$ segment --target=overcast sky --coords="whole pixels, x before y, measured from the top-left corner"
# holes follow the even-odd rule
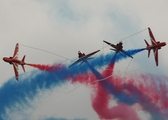
[[[129,49],[146,48],[145,39],[150,43],[150,39],[148,34],[147,27],[151,28],[156,40],[168,42],[167,25],[168,18],[167,14],[168,8],[168,1],[164,0],[157,1],[147,0],[141,0],[137,1],[131,0],[124,1],[120,0],[116,1],[112,0],[108,0],[104,1],[100,0],[46,0],[0,0],[0,55],[2,59],[5,56],[13,56],[13,54],[16,43],[19,43],[19,59],[22,59],[23,55],[27,55],[25,60],[27,63],[48,64],[61,63],[68,65],[77,59],[77,53],[79,49],[86,54],[96,50],[101,49],[101,52],[96,55],[110,53],[108,46],[103,43],[103,39],[115,44],[122,40],[124,44],[124,49],[129,50]],[[21,110],[16,110],[12,116],[21,119],[36,119],[69,118],[73,119],[76,118],[84,118],[92,120],[100,119],[92,107],[90,98],[91,90],[83,86],[80,87],[68,94],[64,94],[77,86],[68,83],[61,87],[52,89],[54,90],[41,92],[43,98],[32,101],[31,104],[34,107],[23,108],[22,113]],[[167,75],[168,71],[167,56],[168,47],[166,46],[159,50],[159,66],[155,67],[153,52],[151,52],[150,58],[147,58],[147,51],[144,51],[135,55],[132,61],[130,59],[124,60],[116,64],[116,71],[123,72],[127,69],[127,71],[131,71],[156,74]],[[2,60],[0,62],[1,69],[0,72],[1,75],[0,86],[9,80],[14,77],[13,67]],[[19,65],[19,73],[29,77],[29,73],[36,69],[29,66],[25,66],[27,73],[23,73],[22,69]],[[45,50],[46,50],[64,57],[61,57],[42,51],[26,47],[25,45]],[[143,112],[139,114],[143,120],[151,118]],[[144,31],[132,37],[125,39],[124,38],[142,30]],[[131,61],[131,63],[128,68],[129,61]]]

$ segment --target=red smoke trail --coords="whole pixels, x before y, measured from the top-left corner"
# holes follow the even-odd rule
[[[151,101],[148,102],[151,102],[157,105],[159,109],[159,111],[167,111],[168,107],[168,101],[167,103],[168,98],[168,94],[167,96],[168,90],[167,85],[165,84],[168,79],[168,77],[161,76],[157,75],[139,75],[139,78],[145,82],[142,84],[138,84],[137,87],[141,89],[145,94],[151,98]],[[164,116],[168,117],[168,113],[166,112],[162,114],[164,114]],[[144,101],[142,100],[142,102],[146,102]]]
[[[92,106],[95,111],[96,111],[100,118],[101,119],[111,119],[120,118],[120,120],[128,120],[132,119],[135,120],[139,120],[139,119],[135,111],[130,107],[126,105],[122,104],[121,103],[116,106],[109,108],[110,97],[106,90],[99,84],[95,84],[96,83],[98,83],[95,76],[91,73],[87,73],[87,75],[83,74],[78,75],[73,78],[72,83],[78,83],[85,84],[87,85],[92,84],[92,88],[93,88],[95,93],[91,96],[92,100]],[[94,87],[93,85],[94,84]]]
[[[115,54],[110,63],[105,69],[102,73],[102,76],[105,78],[111,76],[113,73],[115,63],[116,57],[117,54]]]
[[[63,67],[63,65],[61,64],[53,65],[49,65],[35,64],[25,64],[31,66],[35,68],[38,68],[40,70],[50,71],[54,71],[59,69]]]
[[[77,83],[84,84],[88,86],[97,84],[97,82],[96,78],[94,74],[90,72],[89,72],[85,74],[79,74],[73,77],[71,81],[72,84]]]
[[[93,97],[92,95],[92,106],[94,109],[98,114],[101,119],[112,119],[119,118],[121,120],[129,120],[131,119],[136,120],[140,120],[138,116],[135,111],[134,109],[129,106],[122,103],[117,104],[117,105],[110,108],[109,107],[110,98],[109,94],[106,89],[107,88],[103,88],[103,86],[104,82],[111,80],[112,79],[109,79],[112,77],[115,63],[115,60],[116,56],[114,56],[110,63],[105,69],[102,73],[103,78],[104,78],[108,78],[105,81],[100,81],[98,85],[97,83],[96,95]],[[106,77],[111,77],[109,78]]]
[[[120,92],[127,92],[123,100],[124,104],[125,102],[127,103],[131,106],[137,103],[143,108],[140,109],[150,113],[153,117],[157,117],[161,119],[161,118],[166,117],[166,118],[168,117],[168,113],[165,111],[167,111],[168,107],[167,98],[168,100],[167,92],[168,94],[168,89],[166,86],[165,82],[168,78],[162,76],[158,77],[157,75],[148,75],[140,74],[142,75],[135,74],[133,75],[127,75],[127,77],[122,78],[121,76],[117,75],[113,75],[112,81],[111,82],[110,80],[111,84],[115,84],[116,88],[116,92],[119,96]],[[162,81],[159,81],[159,79],[162,79]],[[164,79],[165,81],[163,81],[163,77]],[[130,102],[130,103],[128,102],[129,100]],[[131,97],[133,98],[128,98]],[[163,112],[164,110],[165,112]],[[156,119],[158,118],[154,118]]]
[[[96,96],[94,98],[92,95],[92,105],[94,109],[97,113],[99,115],[100,119],[110,119],[108,120],[119,118],[117,119],[124,120],[140,120],[137,114],[134,109],[129,106],[122,103],[118,103],[118,104],[110,108],[109,107],[110,97],[108,93],[107,93],[105,89],[102,88],[102,86],[98,85],[97,86]]]

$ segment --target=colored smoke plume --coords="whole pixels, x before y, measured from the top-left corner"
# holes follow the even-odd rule
[[[22,77],[24,74],[21,75],[20,79],[17,83],[14,78],[8,80],[5,84],[1,86],[0,91],[1,102],[0,103],[1,108],[0,111],[0,119],[3,119],[4,114],[6,114],[6,110],[16,106],[18,104],[29,104],[29,101],[32,101],[38,95],[39,91],[42,91],[46,89],[49,90],[56,87],[60,87],[67,82],[76,83],[85,84],[88,86],[90,86],[94,93],[92,97],[92,106],[95,111],[101,119],[111,118],[122,119],[124,118],[131,119],[128,115],[132,116],[133,119],[138,120],[138,118],[135,112],[134,105],[139,104],[142,110],[150,114],[152,118],[151,119],[155,120],[168,118],[168,112],[167,114],[168,105],[166,100],[168,99],[167,95],[168,91],[168,87],[166,85],[166,81],[168,81],[168,78],[160,75],[144,74],[140,74],[128,75],[123,77],[119,74],[113,74],[115,62],[118,62],[123,59],[128,58],[128,56],[117,54],[115,58],[115,54],[116,53],[112,52],[105,55],[101,55],[79,66],[78,65],[68,68],[63,64],[49,65],[29,64],[27,65],[49,72],[43,72],[35,71],[31,72],[28,77]],[[130,55],[133,55],[143,50],[144,49],[139,49],[135,50],[129,50]],[[114,100],[117,104],[117,105],[109,107],[109,102]],[[125,109],[125,112],[121,111],[121,113],[115,111],[120,111],[121,109]]]
[[[36,64],[25,64],[31,66],[35,68],[38,68],[40,70],[50,71],[54,71],[58,70],[64,66],[62,64],[52,65]]]

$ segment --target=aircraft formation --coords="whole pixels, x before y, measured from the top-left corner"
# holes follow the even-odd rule
[[[18,81],[19,72],[18,71],[18,65],[21,65],[24,72],[25,72],[25,70],[24,65],[28,65],[28,64],[24,62],[25,58],[26,55],[23,56],[22,60],[19,60],[18,57],[19,48],[19,44],[17,43],[15,47],[14,53],[12,57],[3,57],[3,60],[8,63],[12,65],[13,65],[15,76],[16,80]],[[148,30],[151,42],[151,45],[149,45],[149,44],[144,38],[144,40],[146,44],[147,45],[145,49],[148,50],[148,57],[150,56],[150,52],[152,49],[154,53],[155,63],[157,67],[158,65],[158,50],[162,48],[162,47],[166,45],[166,42],[164,42],[156,41],[154,36],[150,28],[148,26]],[[88,61],[86,60],[94,59],[90,56],[92,56],[101,50],[97,50],[97,51],[92,52],[88,54],[83,53],[79,51],[78,52],[78,58],[80,58],[69,66],[70,67],[71,67],[77,64],[78,63],[83,64],[81,63]],[[116,45],[111,43],[104,40],[103,42],[104,42],[113,48],[109,49],[112,50],[116,52],[116,54],[121,53],[119,54],[124,54],[130,57],[130,58],[134,58],[124,50],[123,49],[123,43],[121,42],[117,43]]]

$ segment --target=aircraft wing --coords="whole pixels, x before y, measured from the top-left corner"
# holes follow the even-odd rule
[[[116,45],[113,44],[106,41],[102,41],[109,45],[115,48],[116,48]]]
[[[82,61],[82,57],[80,58],[69,66],[70,67]]]
[[[134,58],[132,56],[125,51],[123,50],[120,51],[122,52],[128,56],[132,58]]]
[[[156,49],[153,49],[155,60],[156,66],[158,66],[158,48],[154,48]]]
[[[152,45],[156,45],[157,44],[153,34],[150,28],[148,26],[148,30],[149,32],[150,38]]]
[[[14,54],[13,53],[13,58],[16,58],[17,60],[18,56],[19,46],[18,42],[15,47]]]
[[[76,61],[72,64],[68,67],[70,67],[82,61],[86,60],[91,56],[100,51],[101,50],[96,50],[98,51],[95,51],[84,56],[83,56]]]
[[[96,50],[98,51],[95,51],[84,56],[83,55],[83,59],[86,59],[98,52],[101,50]]]
[[[19,75],[18,70],[18,64],[16,63],[12,63],[13,65],[14,70],[15,74],[16,80],[18,80],[18,73]]]

